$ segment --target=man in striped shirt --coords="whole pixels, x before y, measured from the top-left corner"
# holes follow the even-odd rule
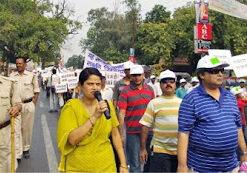
[[[179,109],[179,116],[178,121],[179,125],[178,144],[178,172],[187,172],[191,171],[200,172],[237,172],[238,168],[238,162],[236,152],[238,145],[242,153],[241,161],[247,160],[247,151],[241,126],[241,122],[240,115],[235,97],[228,91],[221,87],[223,80],[223,75],[224,67],[228,66],[228,64],[223,63],[216,57],[212,57],[207,55],[200,59],[197,65],[197,76],[201,84],[184,97]]]
[[[144,71],[141,65],[134,65],[130,68],[131,80],[130,84],[124,87],[120,94],[118,105],[119,109],[119,121],[120,125],[119,126],[120,134],[124,143],[125,139],[124,138],[124,129],[123,131],[124,124],[124,120],[126,127],[126,147],[127,155],[130,167],[130,172],[141,172],[141,166],[139,158],[140,146],[140,141],[141,125],[139,121],[143,115],[150,100],[154,98],[154,93],[152,87],[144,83]]]
[[[178,112],[180,104],[182,99],[178,98],[174,93],[176,88],[176,77],[175,73],[169,70],[167,70],[160,73],[160,86],[162,91],[162,95],[150,101],[148,105],[144,115],[140,121],[141,124],[143,124],[141,134],[141,143],[140,160],[145,163],[148,159],[148,155],[146,149],[146,142],[149,130],[149,128],[153,128],[153,139],[152,137],[153,154],[150,159],[150,167],[149,172],[177,172],[177,144],[178,122]]]

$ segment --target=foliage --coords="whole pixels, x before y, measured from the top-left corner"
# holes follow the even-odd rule
[[[15,62],[15,57],[20,56],[26,57],[34,61],[42,62],[57,61],[60,56],[60,47],[64,42],[66,38],[69,34],[73,34],[82,26],[78,21],[74,21],[65,16],[66,14],[65,0],[63,0],[62,4],[54,5],[48,0],[35,1],[33,0],[0,0],[0,51],[3,57],[3,60],[8,62],[10,61]]]
[[[131,45],[131,37],[135,36],[135,52],[137,60],[139,63],[148,65],[157,63],[164,62],[168,65],[172,65],[173,58],[181,58],[188,57],[194,69],[200,57],[200,54],[194,54],[194,39],[195,11],[193,6],[187,6],[176,9],[171,19],[170,16],[170,12],[165,10],[167,9],[161,5],[156,5],[151,11],[146,14],[146,18],[142,21],[138,17],[138,11],[140,8],[136,0],[123,0],[127,7],[127,11],[125,12],[125,16],[108,11],[105,9],[97,12],[98,8],[90,13],[89,17],[91,17],[91,27],[88,33],[88,39],[83,40],[83,48],[89,48],[99,56],[106,60],[111,60],[115,62],[123,62]],[[230,49],[233,55],[236,55],[246,53],[247,41],[247,21],[209,10],[210,23],[213,25],[213,36],[211,48],[218,49]],[[133,21],[136,21],[136,25],[133,26]]]
[[[227,49],[231,50],[232,54],[235,55],[242,54],[246,53],[247,41],[247,25],[246,20],[241,19],[230,16],[220,13],[212,11],[210,11],[211,16],[210,20],[213,25],[213,33],[212,48],[223,49]]]
[[[146,17],[144,21],[146,23],[166,23],[170,20],[171,12],[167,11],[165,6],[159,5],[155,5],[151,11],[146,13]]]
[[[82,55],[74,55],[68,59],[66,64],[64,65],[68,68],[69,67],[73,67],[75,69],[82,69],[83,65],[83,59],[84,59]]]
[[[130,46],[130,37],[128,29],[128,23],[123,15],[120,15],[113,12],[109,12],[106,8],[102,8],[98,9],[90,10],[88,14],[88,21],[90,22],[91,26],[87,34],[87,39],[81,39],[81,46],[83,50],[89,49],[91,51],[103,59],[108,61],[112,61],[115,63],[126,61],[128,58],[128,50]]]
[[[128,21],[129,25],[129,30],[131,34],[131,48],[135,48],[135,43],[134,43],[136,31],[141,18],[140,13],[141,6],[138,2],[137,0],[123,0],[123,2],[126,6],[127,7],[126,16],[126,21]]]
[[[173,47],[174,49],[174,41],[167,31],[168,25],[163,23],[156,24],[154,23],[143,23],[139,28],[139,29],[136,36],[136,53],[137,59],[139,63],[148,65],[153,64],[159,63],[160,62],[164,62],[168,65],[171,65],[171,51]]]
[[[196,65],[198,60],[199,60],[199,56],[196,54],[194,54],[194,32],[195,16],[195,12],[194,7],[184,7],[176,9],[173,15],[173,19],[169,21],[169,29],[166,31],[171,34],[175,43],[175,47],[172,51],[172,58],[179,57],[177,58],[181,58],[188,57],[194,69]]]
[[[170,12],[166,11],[165,7],[161,5],[155,5],[153,9],[149,12],[146,14],[146,18],[143,23],[139,26],[136,36],[136,57],[139,63],[148,65],[153,64],[155,64],[161,62],[168,64],[166,65],[171,65],[172,63],[172,57],[171,59],[172,53],[172,49],[176,47],[175,46],[173,38],[168,31],[169,27],[167,23],[170,21]]]

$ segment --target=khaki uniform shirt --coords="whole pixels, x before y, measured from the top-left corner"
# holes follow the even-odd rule
[[[18,104],[21,103],[21,100],[19,96],[17,82],[13,79],[5,77],[0,75],[0,124],[2,124],[9,120],[10,119],[10,115],[9,115],[8,111],[10,108],[10,107]]]
[[[18,81],[18,87],[20,90],[20,95],[22,102],[25,100],[32,98],[33,98],[34,94],[35,93],[39,93],[40,91],[37,76],[32,72],[26,71],[26,69],[22,75],[21,75],[17,72],[13,72],[15,73],[11,74],[11,77]]]

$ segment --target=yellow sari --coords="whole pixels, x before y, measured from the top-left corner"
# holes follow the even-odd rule
[[[115,112],[115,110],[111,102],[108,101],[110,108],[111,119],[107,120],[104,115],[99,118],[96,122],[94,126],[81,141],[74,147],[67,142],[68,137],[71,131],[77,128],[86,122],[90,116],[85,108],[79,99],[70,99],[66,104],[62,110],[60,116],[58,123],[57,134],[57,141],[58,147],[61,153],[61,158],[58,170],[60,171],[73,172],[116,172],[116,168],[114,155],[111,142],[110,143],[109,137],[113,128],[119,125]]]

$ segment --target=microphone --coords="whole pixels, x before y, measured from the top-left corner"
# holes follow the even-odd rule
[[[94,94],[95,98],[99,101],[103,100],[100,92],[98,91],[94,92]],[[106,118],[106,119],[110,119],[111,117],[109,111],[110,110],[106,110],[105,112],[104,110],[104,114]],[[108,103],[107,102],[107,104],[108,104]]]

